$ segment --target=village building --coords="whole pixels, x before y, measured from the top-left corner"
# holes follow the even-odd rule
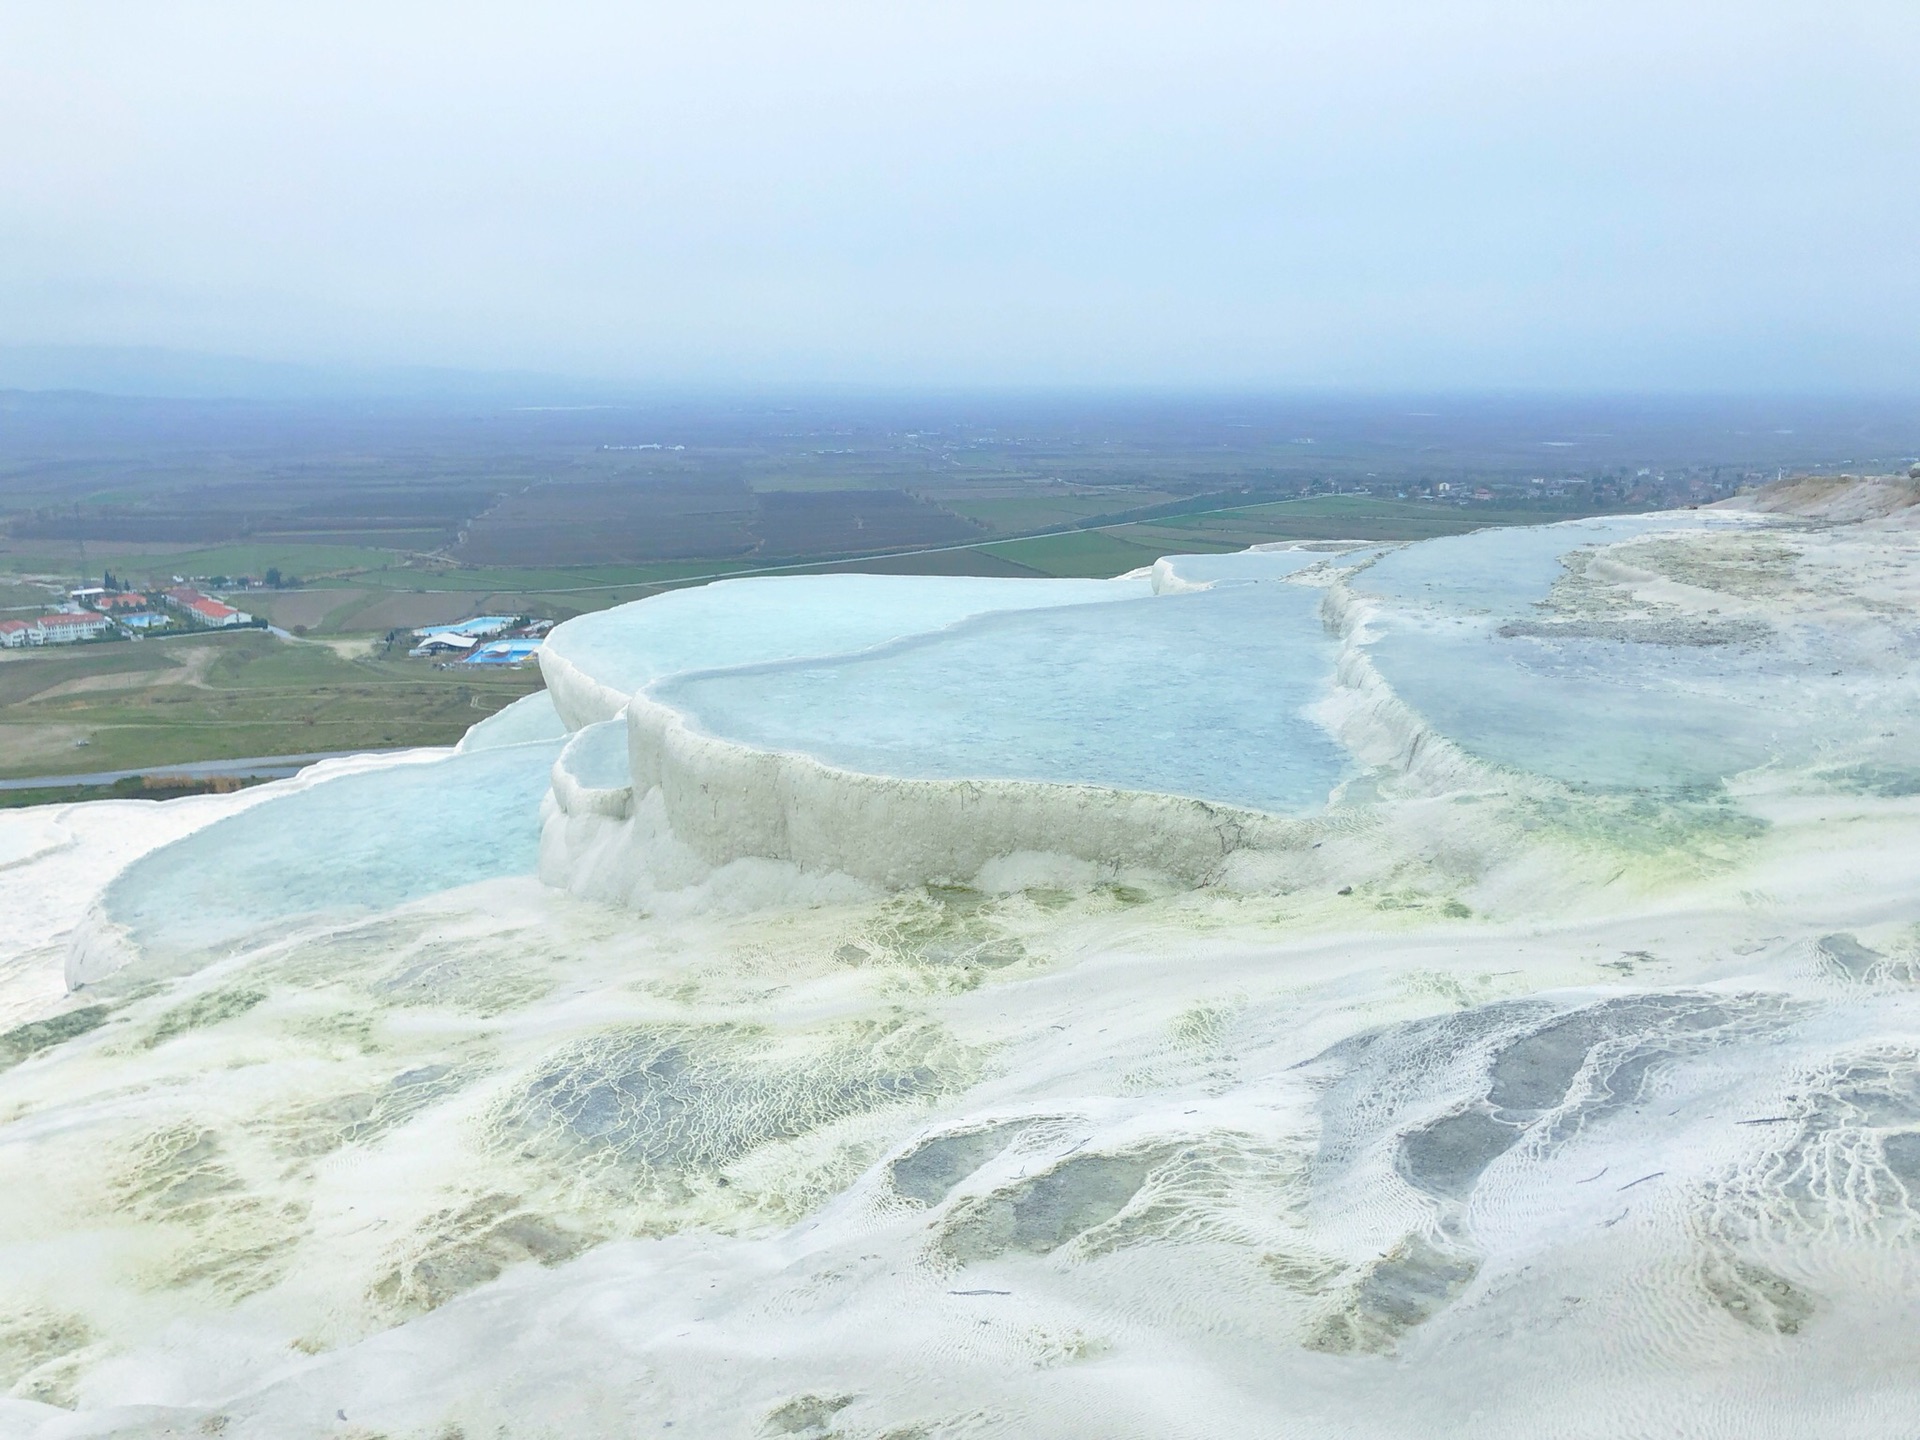
[[[92,612],[84,612],[46,614],[28,621],[0,621],[0,645],[10,648],[28,645],[63,644],[92,639],[111,630],[114,626],[109,618]]]
[[[479,637],[456,633],[440,633],[429,636],[407,653],[412,657],[424,657],[449,654],[464,654],[480,643]]]
[[[539,637],[520,637],[484,643],[467,656],[463,663],[469,665],[504,665],[519,666],[536,656],[543,644]]]
[[[185,607],[192,617],[204,624],[216,627],[225,627],[249,624],[252,618],[247,612],[240,611],[212,598],[203,596]]]
[[[517,616],[478,616],[454,624],[423,627],[412,631],[416,637],[425,640],[446,635],[460,635],[478,639],[487,639],[501,634],[515,624]]]
[[[253,616],[205,595],[192,587],[181,586],[168,589],[163,597],[168,604],[186,613],[189,618],[202,624],[214,627],[226,627],[250,624]]]

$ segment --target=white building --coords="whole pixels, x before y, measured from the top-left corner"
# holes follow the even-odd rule
[[[195,619],[208,626],[225,627],[250,624],[252,618],[250,614],[235,609],[209,597],[202,597],[184,607]]]
[[[89,612],[47,614],[28,621],[0,621],[0,646],[7,648],[69,643],[91,639],[112,630],[114,624],[108,617]]]
[[[442,633],[430,636],[408,652],[409,656],[420,657],[452,653],[465,653],[480,643],[479,637],[455,633]]]

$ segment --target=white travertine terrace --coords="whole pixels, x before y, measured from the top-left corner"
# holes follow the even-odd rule
[[[1323,831],[1317,823],[1211,799],[1079,783],[985,775],[964,777],[861,772],[793,749],[763,747],[706,734],[656,694],[674,672],[656,673],[645,687],[623,696],[580,662],[567,627],[560,627],[543,653],[543,669],[560,713],[598,726],[624,714],[632,799],[580,785],[564,758],[556,766],[543,874],[551,881],[612,898],[633,887],[649,864],[658,826],[710,868],[749,858],[789,863],[805,871],[835,873],[892,890],[930,881],[970,881],[983,867],[1008,855],[1042,854],[1116,869],[1158,871],[1192,884],[1214,879],[1240,851],[1304,856]],[[1214,583],[1182,580],[1168,560],[1146,581],[1073,582],[1070,590],[1032,581],[938,581],[953,603],[933,618],[949,633],[990,612],[1022,611],[1023,587],[1038,601],[1092,606],[1097,617]],[[1247,579],[1276,580],[1325,561],[1317,552],[1293,551],[1237,557]],[[751,609],[765,581],[709,586],[702,597],[717,608],[736,597]],[[869,600],[878,616],[891,615],[890,597],[917,587],[915,581],[862,577],[882,592]],[[831,646],[873,639],[877,626],[800,641],[822,647],[814,658],[832,658]],[[803,610],[811,601],[809,581],[775,581],[786,602]],[[1319,624],[1308,615],[1315,595],[1294,606],[1309,645],[1319,644]],[[626,607],[632,631],[644,632],[653,600]],[[1224,557],[1193,557],[1195,568],[1233,574]],[[820,584],[829,606],[848,576]],[[651,796],[658,814],[632,815]],[[707,653],[703,669],[733,657]],[[871,642],[854,651],[856,657],[876,652]],[[608,851],[624,856],[610,870]]]
[[[1694,663],[1710,651],[1682,618],[1671,674],[1595,674],[1594,652],[1648,646],[1617,614],[1535,620],[1543,605],[1566,605],[1563,560],[1603,584],[1609,556],[1660,544],[1715,544],[1757,533],[1745,516],[1682,514],[1599,521],[1414,545],[1167,558],[1140,579],[1087,583],[1033,611],[1018,604],[1020,581],[939,580],[941,607],[897,619],[891,601],[918,582],[874,577],[849,606],[847,579],[727,582],[689,596],[647,600],[557,629],[541,660],[556,707],[573,725],[626,722],[629,798],[579,785],[564,762],[556,769],[543,875],[605,899],[649,892],[650,857],[664,840],[711,868],[754,857],[887,887],[965,882],[1002,856],[1033,853],[1202,884],[1263,866],[1286,883],[1312,883],[1316,845],[1362,821],[1347,802],[1362,793],[1413,797],[1476,789],[1540,795],[1570,784],[1710,783],[1788,754],[1780,734],[1730,731],[1724,717],[1751,703],[1755,677]],[[1532,714],[1526,748],[1506,743],[1493,704],[1621,714],[1610,734]],[[1105,672],[1130,664],[1163,627],[1172,635],[1136,680],[1088,693],[1063,657],[1088,657]],[[673,652],[689,612],[707,632],[726,632],[734,609],[749,648]],[[1699,724],[1654,744],[1643,718],[1692,706]],[[779,610],[816,617],[768,637],[754,622]],[[1456,658],[1438,666],[1419,659],[1448,645]],[[1059,667],[1058,694],[1043,694],[1048,667]],[[1200,695],[1209,708],[1172,713]],[[623,645],[648,659],[623,666]]]
[[[650,601],[556,631],[546,691],[475,727],[458,749],[346,761],[234,796],[0,812],[0,1435],[374,1435],[1155,1437],[1172,1434],[1482,1440],[1903,1436],[1920,1410],[1911,1316],[1920,1268],[1920,576],[1902,484],[1808,496],[1822,514],[1633,517],[1416,545],[1172,558],[1125,582],[747,583]]]

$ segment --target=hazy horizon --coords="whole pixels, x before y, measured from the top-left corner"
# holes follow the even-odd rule
[[[128,400],[309,404],[391,402],[398,406],[493,402],[509,409],[593,410],[673,405],[926,402],[1252,404],[1397,404],[1637,405],[1708,408],[1744,405],[1885,405],[1920,416],[1920,373],[1909,384],[1691,387],[1677,388],[1550,384],[1386,385],[1179,381],[926,380],[667,377],[632,378],[507,367],[298,361],[147,346],[0,346],[0,393],[93,395]]]
[[[17,349],[143,349],[328,370],[439,369],[678,389],[821,387],[1662,393],[1911,393],[1920,369],[1911,245],[1920,205],[1910,181],[1920,128],[1908,95],[1920,52],[1920,11],[1878,0],[1805,10],[1782,4],[1567,8],[1377,0],[1352,6],[985,4],[936,13],[873,5],[440,7],[264,11],[214,2],[137,12],[90,2],[0,16],[0,115],[17,142],[0,151],[0,336]]]

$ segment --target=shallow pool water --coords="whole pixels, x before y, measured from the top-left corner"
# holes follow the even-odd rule
[[[107,890],[103,907],[150,958],[204,952],[295,917],[373,912],[472,882],[534,872],[538,857],[539,809],[561,741],[545,741],[499,747],[347,775],[267,800],[164,847],[129,866]]]
[[[1562,570],[1562,559],[1577,549],[1614,544],[1657,532],[1748,527],[1754,522],[1743,516],[1697,512],[1664,512],[1656,514],[1595,518],[1537,527],[1494,528],[1419,542],[1392,550],[1355,577],[1353,590],[1391,605],[1513,617],[1545,597]]]
[[[493,748],[535,741],[564,739],[568,732],[547,691],[541,690],[514,701],[468,730],[456,747],[462,752]]]
[[[1441,622],[1395,625],[1368,651],[1397,694],[1432,727],[1478,759],[1575,784],[1609,787],[1689,786],[1710,783],[1765,763],[1797,724],[1794,717],[1756,708],[1736,685],[1711,683],[1712,658],[1662,647],[1590,640],[1503,639],[1482,624]]]
[[[1047,580],[861,575],[759,577],[676,591],[573,620],[552,633],[547,648],[603,684],[628,694],[657,679],[691,670],[856,652],[994,611],[1124,600],[1151,594],[1147,580]]]
[[[1763,622],[1714,644],[1622,638],[1541,624],[1541,607],[1573,552],[1661,533],[1751,528],[1750,517],[1684,512],[1587,520],[1537,528],[1483,531],[1401,547],[1353,576],[1352,589],[1372,604],[1365,650],[1384,680],[1421,719],[1474,757],[1573,784],[1614,788],[1683,787],[1709,784],[1775,761],[1804,762],[1822,746],[1862,736],[1887,699],[1868,676],[1829,686],[1828,652],[1820,645],[1790,644]]]
[[[1319,604],[1335,572],[1368,607],[1366,629],[1350,637],[1416,718],[1482,761],[1574,784],[1614,788],[1697,787],[1782,759],[1803,760],[1840,731],[1864,731],[1886,707],[1867,687],[1808,688],[1825,653],[1788,654],[1760,624],[1736,644],[1667,643],[1541,626],[1542,606],[1575,552],[1660,534],[1751,528],[1750,517],[1686,512],[1594,519],[1339,551],[1292,549],[1165,557],[1150,581],[1039,581],[853,576],[740,581],[656,598],[561,627],[555,651],[614,689],[646,690],[716,738],[806,755],[855,772],[913,777],[1035,779],[1156,791],[1288,813],[1317,809],[1357,766],[1310,713],[1334,686],[1340,643],[1327,632]],[[1802,702],[1790,711],[1772,701],[1789,675]]]
[[[1160,792],[1283,812],[1319,807],[1352,767],[1342,749],[1304,710],[1328,691],[1337,650],[1318,618],[1319,591],[1285,584],[1253,584],[1111,604],[996,614],[855,658],[781,664],[684,677],[653,692],[710,734],[764,748],[802,752],[851,771],[916,777],[1054,780]]]

